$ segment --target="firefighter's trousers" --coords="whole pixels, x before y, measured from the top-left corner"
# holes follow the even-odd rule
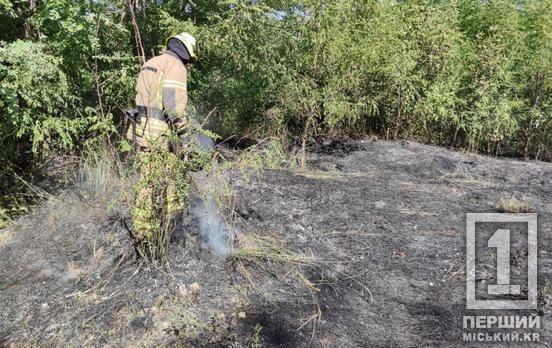
[[[132,211],[133,223],[133,233],[138,242],[151,241],[158,239],[157,234],[165,235],[167,230],[171,228],[170,221],[183,210],[183,201],[179,194],[175,179],[178,175],[176,171],[178,167],[178,159],[175,154],[168,152],[163,154],[160,160],[150,157],[157,155],[148,151],[139,151],[137,155],[138,166],[140,170],[139,177],[136,187],[136,197],[134,206]]]

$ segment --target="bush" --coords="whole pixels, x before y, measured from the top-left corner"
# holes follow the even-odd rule
[[[411,138],[435,144],[460,147],[476,151],[552,158],[549,146],[552,136],[552,69],[552,20],[546,15],[552,7],[552,1],[525,1],[503,0],[488,2],[472,0],[453,3],[418,0],[387,2],[345,0],[340,2],[317,1],[244,4],[240,2],[196,24],[204,48],[197,79],[192,82],[192,94],[208,109],[217,106],[217,117],[229,132],[285,134],[311,139],[316,136],[335,137],[361,137],[374,133],[387,138]]]
[[[2,141],[2,150],[1,157],[5,159],[15,159],[26,149],[26,145],[30,143],[30,150],[35,154],[43,155],[60,148],[65,149],[73,147],[80,134],[87,129],[88,123],[86,117],[80,117],[74,108],[75,97],[71,94],[67,79],[61,68],[61,59],[46,53],[43,46],[38,43],[18,40],[12,43],[0,45],[0,108],[3,113],[0,123],[0,137]]]
[[[246,2],[237,0],[184,2],[172,0],[116,1],[112,0],[86,1],[55,0],[33,4],[0,2],[1,40],[18,37],[41,42],[17,41],[1,47],[2,109],[9,107],[10,122],[3,121],[1,134],[13,134],[5,142],[9,147],[24,136],[32,141],[35,152],[48,143],[68,147],[85,128],[86,118],[95,125],[86,137],[112,132],[109,122],[121,123],[121,109],[131,106],[140,55],[147,59],[159,53],[167,36],[185,30],[198,37],[200,60],[189,73],[189,97],[201,115],[214,110],[210,118],[222,136],[289,136],[307,143],[318,137],[362,137],[373,134],[387,138],[409,138],[440,145],[452,146],[489,153],[522,155],[551,159],[552,127],[552,16],[552,0],[469,0],[454,2],[415,0],[393,2],[346,0],[341,1],[295,0]],[[25,119],[15,135],[12,123]],[[85,108],[74,108],[74,97]],[[24,70],[38,73],[25,75]]]

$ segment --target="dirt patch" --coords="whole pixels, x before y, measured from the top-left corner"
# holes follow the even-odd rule
[[[534,161],[504,160],[465,154],[409,142],[368,141],[364,142],[330,143],[311,149],[308,172],[268,171],[247,181],[236,175],[238,228],[244,233],[252,232],[276,236],[286,242],[286,248],[324,260],[321,265],[304,269],[305,275],[316,290],[297,289],[276,267],[273,277],[254,272],[257,290],[228,262],[213,254],[203,245],[196,227],[189,220],[187,241],[172,245],[167,266],[157,269],[141,264],[135,259],[130,238],[122,222],[126,217],[123,211],[106,213],[105,206],[84,199],[77,187],[69,190],[20,219],[6,231],[10,236],[0,247],[0,342],[102,346],[156,345],[219,346],[250,346],[256,343],[267,347],[462,346],[462,316],[479,314],[465,310],[465,212],[496,212],[497,201],[512,197],[531,205],[539,215],[539,308],[543,324],[540,337],[545,343],[551,340],[550,316],[552,259],[550,255],[552,224],[552,164]],[[527,267],[523,246],[519,246],[512,267]],[[319,308],[320,320],[308,320]],[[269,300],[259,294],[271,294]]]

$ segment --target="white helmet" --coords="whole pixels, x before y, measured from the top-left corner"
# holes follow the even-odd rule
[[[196,62],[198,58],[197,53],[196,39],[190,34],[186,32],[184,32],[177,35],[169,37],[167,40],[167,46],[170,39],[176,39],[178,40],[185,46],[187,50],[190,55],[192,62]]]

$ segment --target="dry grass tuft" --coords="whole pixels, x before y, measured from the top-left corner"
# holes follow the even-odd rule
[[[313,313],[307,316],[298,329],[298,331],[308,324],[312,324],[313,336],[322,314],[316,295],[320,290],[305,274],[305,269],[323,266],[323,262],[317,258],[293,251],[287,248],[284,241],[273,236],[268,236],[257,233],[250,233],[237,236],[237,245],[230,261],[235,264],[238,271],[248,282],[255,291],[273,305],[279,307],[273,295],[277,290],[272,282],[275,278],[282,286],[293,289],[293,297],[310,296],[313,306]]]
[[[237,246],[232,258],[236,261],[246,261],[255,264],[271,261],[277,262],[281,264],[285,264],[298,266],[313,265],[318,262],[314,257],[295,252],[287,249],[284,241],[273,236],[267,236],[256,233],[241,234],[237,238]]]
[[[535,212],[535,208],[529,203],[522,202],[514,197],[509,198],[501,198],[499,202],[497,203],[496,208],[499,212],[504,213],[531,213]]]
[[[106,145],[89,149],[83,154],[79,168],[78,175],[78,180],[88,195],[91,195],[100,200],[106,202],[113,200],[114,194],[121,191],[121,186],[126,183],[127,170],[124,164],[120,159],[117,150]]]
[[[9,243],[12,238],[16,235],[16,231],[14,230],[10,230],[6,229],[4,230],[0,230],[0,248],[4,246]]]

